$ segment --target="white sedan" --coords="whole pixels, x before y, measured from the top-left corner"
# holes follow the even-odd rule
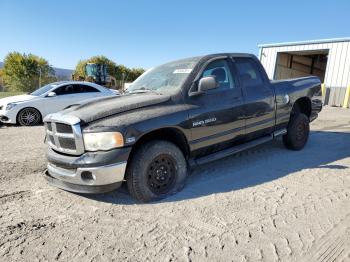
[[[55,82],[42,87],[30,94],[9,97],[0,99],[0,122],[8,124],[19,124],[25,126],[29,126],[39,124],[46,115],[60,111],[74,104],[80,103],[85,100],[90,100],[98,97],[118,95],[118,91],[112,90],[90,82],[66,81],[59,82]]]

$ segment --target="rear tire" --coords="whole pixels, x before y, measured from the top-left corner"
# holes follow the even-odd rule
[[[17,121],[19,125],[24,126],[32,126],[37,125],[40,123],[41,123],[42,118],[40,113],[37,109],[33,108],[24,108],[18,113],[17,117]]]
[[[304,147],[308,140],[310,129],[309,123],[309,119],[306,115],[301,113],[297,113],[292,115],[290,121],[288,125],[287,134],[283,136],[283,142],[286,147],[287,148],[291,150],[300,150]]]
[[[171,143],[166,141],[156,140],[147,143],[141,146],[134,155],[129,166],[128,167],[126,176],[127,186],[130,193],[135,199],[141,202],[148,202],[162,199],[179,191],[184,187],[185,181],[187,174],[187,164],[184,156],[182,152],[178,147]]]

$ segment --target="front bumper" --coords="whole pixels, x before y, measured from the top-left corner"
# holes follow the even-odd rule
[[[111,191],[117,188],[121,185],[124,180],[124,176],[126,168],[126,162],[108,166],[103,166],[91,168],[79,168],[75,170],[65,169],[54,165],[49,163],[47,167],[48,167],[44,174],[45,179],[52,185],[65,190],[80,193],[101,193]]]
[[[101,152],[87,152],[80,156],[70,156],[59,153],[49,148],[47,152],[47,156],[48,162],[47,169],[43,174],[45,178],[50,184],[65,190],[80,193],[101,193],[111,191],[119,187],[124,180],[128,158],[131,148],[124,148]]]
[[[13,110],[8,111],[6,110],[0,110],[0,122],[8,124],[16,124],[16,115],[17,115],[15,111]]]

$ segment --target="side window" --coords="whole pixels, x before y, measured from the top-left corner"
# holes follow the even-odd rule
[[[75,86],[74,84],[74,94],[77,94],[84,93],[84,88],[85,86],[84,85],[80,85],[76,84]]]
[[[59,87],[53,91],[55,92],[57,96],[62,95],[72,94],[74,93],[74,89],[73,85],[66,85]]]
[[[83,89],[82,89],[81,85],[74,85],[74,94],[76,94],[83,93]]]
[[[89,92],[87,93],[94,92],[100,92],[99,90],[91,86],[87,85],[79,85],[79,93],[84,93]]]
[[[263,79],[261,75],[258,67],[253,59],[249,58],[234,58],[235,63],[242,82],[243,86],[248,87],[253,87],[258,86],[263,84]]]
[[[215,76],[219,84],[219,89],[227,89],[234,88],[234,81],[233,81],[229,66],[226,60],[217,60],[212,62],[205,68],[205,69],[202,74],[202,77],[213,76]]]
[[[76,94],[81,93],[100,92],[99,90],[95,88],[88,85],[64,85],[54,90],[57,96],[60,95]]]

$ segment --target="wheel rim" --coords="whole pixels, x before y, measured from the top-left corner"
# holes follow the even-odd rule
[[[23,110],[20,116],[21,123],[23,123],[25,125],[32,125],[37,124],[40,118],[40,117],[39,113],[35,110],[30,109],[26,109],[24,110]]]
[[[305,140],[307,133],[307,124],[305,122],[301,122],[297,125],[296,132],[296,139],[297,141],[301,141]]]
[[[174,184],[176,176],[175,160],[169,155],[162,154],[157,157],[152,161],[147,170],[147,183],[150,190],[154,193],[158,195],[160,194],[164,194],[170,191]]]

